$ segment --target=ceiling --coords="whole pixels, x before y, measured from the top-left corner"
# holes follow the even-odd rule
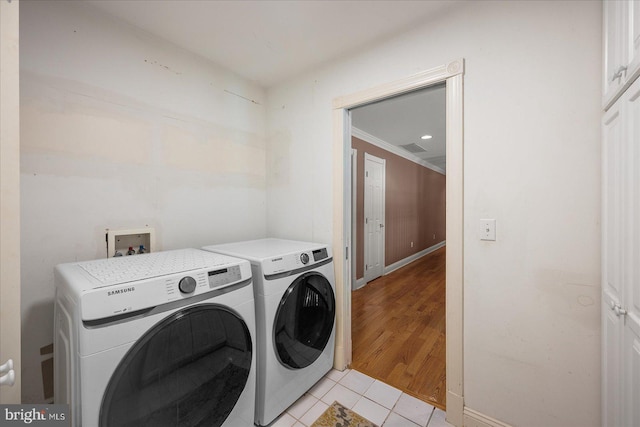
[[[340,58],[426,23],[463,1],[453,0],[406,1],[402,0],[343,0],[339,1],[319,0],[247,0],[243,1],[207,0],[83,0],[101,11],[220,65],[261,86],[267,88]],[[392,145],[416,144],[427,150],[413,153],[417,158],[445,171],[444,149],[444,86],[437,89],[424,90],[359,108],[353,119],[354,126]],[[423,141],[418,138],[426,133],[434,136],[430,141]]]
[[[84,0],[105,12],[163,39],[221,65],[262,86],[267,88],[309,70],[421,25],[460,2],[452,0],[407,1],[401,0],[390,1],[352,0],[335,1],[321,0],[262,0],[231,1],[217,0]]]
[[[386,143],[401,148],[407,157],[415,157],[428,165],[446,172],[446,113],[445,108],[446,93],[445,84],[431,87],[361,107],[352,110],[352,126]],[[424,135],[429,135],[433,138],[424,140],[420,138]]]

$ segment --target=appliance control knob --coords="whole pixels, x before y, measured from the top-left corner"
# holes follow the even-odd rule
[[[303,253],[300,255],[300,259],[303,264],[307,264],[309,261],[309,255],[307,253]]]
[[[179,281],[179,288],[180,292],[185,293],[191,293],[195,290],[196,286],[196,280],[190,276],[186,276]]]

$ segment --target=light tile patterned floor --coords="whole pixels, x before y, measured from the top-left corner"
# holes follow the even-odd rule
[[[429,404],[406,394],[397,389],[357,371],[348,369],[343,372],[332,370],[273,423],[269,427],[309,427],[335,400],[373,422],[382,427],[452,427],[445,420],[445,413]]]

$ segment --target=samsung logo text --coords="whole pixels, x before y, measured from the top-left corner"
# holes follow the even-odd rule
[[[124,288],[108,291],[108,296],[110,296],[122,294],[126,293],[133,292],[135,291],[135,287],[130,287],[128,288]]]

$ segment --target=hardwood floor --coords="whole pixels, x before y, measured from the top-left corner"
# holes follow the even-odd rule
[[[445,248],[441,248],[402,268],[371,282],[364,287],[353,292],[352,299],[352,333],[353,359],[351,367],[370,376],[380,380],[441,409],[445,409],[446,404],[445,335]]]

